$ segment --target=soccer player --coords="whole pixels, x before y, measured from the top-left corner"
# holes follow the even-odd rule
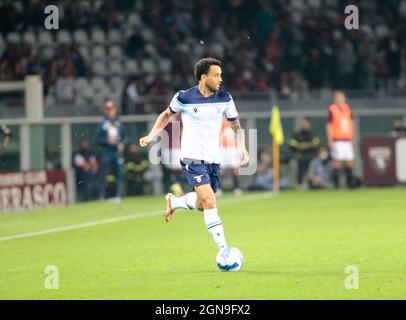
[[[219,185],[220,157],[219,147],[220,132],[224,115],[227,118],[237,135],[237,142],[241,155],[241,166],[249,163],[249,156],[245,146],[245,140],[238,118],[238,114],[231,96],[228,92],[221,90],[222,77],[221,62],[212,58],[204,58],[197,62],[194,70],[198,85],[187,90],[178,92],[173,98],[168,108],[160,114],[151,131],[146,137],[141,138],[139,142],[142,147],[146,147],[166,125],[170,117],[179,112],[182,118],[183,128],[181,146],[181,158],[180,162],[188,182],[194,190],[181,197],[175,197],[170,193],[166,195],[166,204],[165,217],[167,222],[172,221],[176,209],[180,208],[203,211],[205,224],[217,246],[221,249],[227,246],[222,223],[218,213],[215,195]]]
[[[345,167],[346,182],[348,187],[352,188],[353,176],[354,147],[355,145],[355,129],[353,121],[353,117],[351,109],[347,103],[345,94],[341,91],[336,91],[334,94],[334,103],[329,108],[329,116],[327,126],[327,135],[330,149],[333,160],[333,168],[332,177],[336,190],[339,186],[339,179],[341,164],[344,163]]]

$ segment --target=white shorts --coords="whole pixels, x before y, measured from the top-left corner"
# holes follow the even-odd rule
[[[354,153],[352,141],[335,141],[332,149],[331,153],[333,160],[340,161],[353,161],[354,159]]]
[[[238,168],[240,165],[240,156],[238,148],[234,147],[226,147],[220,149],[221,159],[221,167],[224,168]]]

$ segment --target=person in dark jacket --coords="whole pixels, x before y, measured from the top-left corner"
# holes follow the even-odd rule
[[[297,183],[300,185],[303,181],[306,174],[308,170],[309,166],[311,160],[316,157],[320,143],[320,138],[314,135],[311,130],[311,126],[310,122],[306,119],[302,119],[300,123],[300,129],[289,141],[289,145],[294,159],[296,159],[298,164],[297,179]]]
[[[122,194],[122,186],[121,186],[123,166],[124,162],[123,158],[124,144],[126,136],[125,127],[123,123],[117,114],[117,107],[113,101],[110,100],[105,103],[104,110],[105,115],[102,119],[97,128],[97,139],[99,144],[101,168],[100,175],[101,180],[100,187],[100,199],[106,199],[107,182],[106,179],[107,175],[111,173],[115,176],[115,181],[114,196],[110,199],[114,202],[120,202]]]

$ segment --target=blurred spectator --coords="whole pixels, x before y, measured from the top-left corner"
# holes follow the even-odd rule
[[[0,81],[6,81],[15,80],[15,74],[14,74],[12,66],[10,65],[8,61],[4,60],[0,60]]]
[[[73,103],[75,96],[75,69],[73,63],[68,60],[63,70],[61,75],[58,76],[56,83],[56,96],[58,103],[67,104]]]
[[[0,147],[0,152],[1,152],[9,145],[11,137],[12,136],[11,131],[7,126],[3,125],[1,126],[0,127],[1,140]]]
[[[116,105],[113,101],[109,100],[104,104],[104,116],[98,126],[96,133],[99,145],[101,166],[100,179],[100,199],[106,199],[107,182],[106,178],[111,173],[115,176],[114,187],[114,195],[110,200],[117,203],[121,202],[122,192],[122,188],[121,184],[122,180],[122,173],[124,161],[123,158],[124,144],[126,137],[126,131],[123,123],[119,117],[118,117]]]
[[[104,0],[101,4],[98,10],[98,24],[103,28],[106,30],[119,27],[120,25],[118,17],[118,12],[116,6],[115,1],[111,0]]]
[[[270,150],[263,148],[258,151],[258,161],[257,170],[254,176],[253,175],[253,180],[252,184],[249,189],[252,190],[265,190],[270,191],[274,190],[274,174],[272,166],[272,153]],[[289,185],[288,180],[282,177],[280,180],[280,189],[288,189]]]
[[[144,52],[143,52],[145,44],[145,42],[138,28],[135,28],[130,36],[127,41],[126,48],[126,52],[129,57],[134,58],[139,58],[143,57]]]
[[[389,76],[389,70],[387,57],[387,53],[385,49],[381,48],[375,53],[374,58],[374,67],[375,85],[376,89],[380,89],[383,90],[387,89],[387,83]]]
[[[323,62],[321,58],[319,50],[313,49],[310,54],[309,60],[305,63],[305,75],[308,82],[309,88],[312,92],[318,96],[319,91],[323,86]]]
[[[54,144],[48,144],[46,145],[45,146],[45,166],[46,170],[59,169],[61,169],[61,159],[59,146]]]
[[[138,114],[143,113],[141,107],[142,109],[142,99],[140,95],[140,81],[138,77],[133,77],[128,80],[123,89],[121,102],[122,104],[122,115]]]
[[[28,69],[27,73],[31,75],[38,75],[45,76],[48,68],[49,68],[49,63],[44,57],[41,48],[38,52],[30,57],[27,68]]]
[[[64,15],[64,28],[71,30],[82,28],[88,28],[93,21],[88,17],[92,17],[90,10],[90,6],[89,2],[85,1],[77,0],[73,0],[70,4],[65,6]]]
[[[89,201],[94,199],[95,186],[96,180],[96,176],[98,168],[98,164],[96,158],[94,154],[90,149],[88,141],[81,141],[79,145],[79,149],[73,154],[73,166],[75,170],[76,177],[76,181],[77,193],[79,196],[79,201]]]
[[[125,53],[142,65],[144,59],[149,59],[156,65],[147,67],[143,79],[146,90],[144,94],[157,94],[191,85],[193,80],[189,75],[191,64],[198,57],[209,55],[220,58],[224,61],[225,81],[228,90],[241,94],[272,89],[285,98],[295,98],[307,87],[317,96],[321,88],[370,89],[374,83],[377,88],[396,90],[402,85],[401,79],[406,64],[404,52],[405,48],[406,25],[404,21],[406,2],[398,0],[384,2],[363,0],[359,2],[360,11],[364,12],[362,30],[347,32],[343,27],[343,5],[335,1],[244,1],[240,0],[220,1],[197,0],[184,3],[177,1],[140,0],[135,2],[128,0],[75,1],[60,0],[56,3],[60,9],[60,24],[64,30],[75,31],[79,29],[91,32],[96,29],[105,29],[107,37],[104,45],[108,45],[110,31],[115,28],[124,35],[117,40]],[[3,1],[0,5],[0,30],[6,42],[12,31],[15,44],[7,43],[0,60],[0,80],[11,80],[22,79],[29,72],[40,71],[49,78],[45,82],[46,90],[55,84],[63,71],[55,72],[55,65],[61,65],[61,60],[72,60],[78,77],[89,75],[86,65],[94,62],[89,58],[85,61],[78,51],[76,44],[60,48],[49,64],[40,59],[33,59],[44,43],[34,43],[32,48],[16,45],[25,30],[39,34],[43,31],[44,9],[49,0],[31,1]],[[162,58],[169,59],[173,70],[160,70]],[[124,70],[120,76],[126,76],[128,70]],[[52,51],[55,43],[46,48]]]
[[[31,51],[31,47],[27,44],[23,42],[8,42],[6,48],[1,56],[0,65],[0,77],[4,80],[22,80],[27,73],[28,67],[28,63],[30,56]]]
[[[398,118],[393,121],[393,128],[390,134],[391,134],[391,136],[397,137],[399,136],[406,135],[406,127],[403,123],[402,119]]]
[[[331,179],[332,169],[331,162],[329,156],[328,150],[323,147],[319,149],[318,156],[311,160],[309,167],[308,174],[307,172],[308,177],[307,179],[309,188],[313,190],[318,189],[332,188],[333,184]]]
[[[400,40],[397,35],[396,31],[392,30],[388,38],[384,40],[383,47],[385,48],[388,70],[388,77],[390,82],[389,85],[390,89],[397,87],[397,82],[401,75],[401,45]]]
[[[307,174],[310,162],[317,154],[320,143],[320,138],[314,135],[311,130],[312,128],[310,122],[306,119],[302,119],[300,122],[300,130],[294,134],[294,136],[289,140],[289,144],[293,157],[293,158],[297,160],[298,167],[297,176],[297,182],[300,186],[304,181],[305,175]]]
[[[144,194],[145,181],[144,180],[144,174],[147,170],[149,166],[149,162],[146,156],[140,153],[136,144],[131,144],[128,149],[125,155],[125,184],[126,196],[140,195]]]
[[[75,70],[78,76],[85,76],[87,71],[87,67],[84,59],[78,49],[78,46],[75,44],[70,44],[72,45],[68,46],[68,51],[67,58],[71,61],[75,68]]]
[[[11,0],[2,1],[0,5],[0,28],[1,34],[5,35],[9,32],[14,30],[14,29],[17,25],[19,21],[20,16],[17,10],[17,9]]]
[[[352,43],[348,40],[342,39],[339,44],[336,54],[337,60],[337,88],[342,89],[351,89],[353,86],[354,73],[355,69],[355,65],[357,61],[353,47]]]

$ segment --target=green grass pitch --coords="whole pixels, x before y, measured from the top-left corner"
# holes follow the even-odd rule
[[[120,205],[99,202],[16,214],[0,214],[0,299],[406,299],[406,189],[374,189],[368,190],[329,192],[288,192],[278,195],[251,193],[238,197],[226,195],[219,199],[219,212],[224,224],[228,243],[240,249],[246,257],[243,269],[237,273],[220,272],[214,263],[217,249],[205,227],[201,212],[178,211],[173,222],[166,224],[163,218],[164,197],[128,198]],[[59,290],[46,290],[44,284],[46,277],[45,269],[49,264],[58,267]],[[351,290],[345,289],[345,268],[349,265],[357,266],[359,273],[359,288]]]

